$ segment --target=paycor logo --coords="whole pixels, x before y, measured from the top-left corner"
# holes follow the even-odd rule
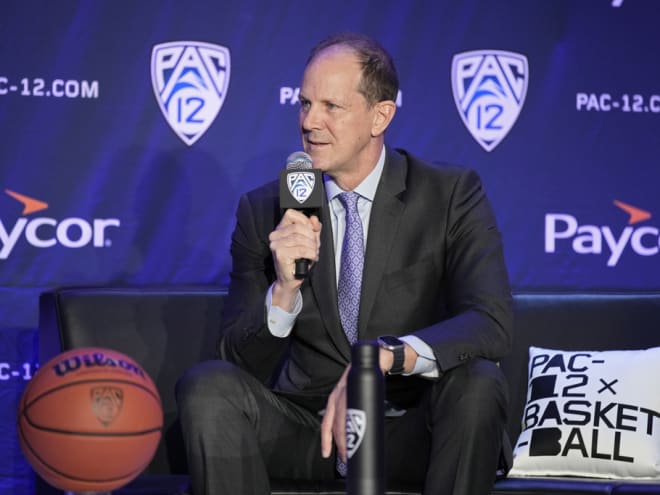
[[[637,226],[642,222],[651,219],[651,213],[615,199],[614,204],[629,215],[628,225],[618,235],[608,226],[602,226],[585,224],[580,225],[576,216],[564,213],[550,213],[545,215],[545,253],[555,253],[559,244],[570,243],[572,250],[577,254],[583,255],[588,254],[600,255],[605,252],[608,256],[607,267],[615,267],[626,249],[630,249],[639,256],[654,256],[660,252],[660,228],[647,225]]]
[[[57,245],[69,248],[80,248],[91,245],[96,248],[109,246],[113,243],[107,236],[107,227],[120,227],[120,220],[115,218],[85,220],[78,217],[70,217],[59,220],[44,216],[30,218],[26,216],[49,208],[47,203],[10,190],[5,190],[6,194],[23,204],[22,217],[18,218],[12,226],[0,219],[0,260],[7,259],[22,238],[30,245],[39,248],[49,248]]]

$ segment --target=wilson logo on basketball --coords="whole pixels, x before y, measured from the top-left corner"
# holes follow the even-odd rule
[[[90,390],[92,410],[101,424],[106,427],[112,424],[120,414],[124,400],[124,393],[122,389],[118,387],[106,386],[94,387]]]
[[[121,368],[145,379],[145,374],[143,370],[135,364],[129,361],[115,359],[102,353],[95,353],[91,354],[74,355],[57,362],[52,366],[57,376],[64,376],[69,373],[84,369],[102,367]]]

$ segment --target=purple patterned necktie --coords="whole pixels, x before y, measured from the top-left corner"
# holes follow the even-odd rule
[[[354,344],[357,340],[358,334],[358,322],[364,255],[364,247],[362,223],[358,212],[357,205],[359,194],[351,191],[342,193],[338,196],[345,210],[345,232],[343,241],[338,288],[338,302],[340,318],[342,326],[350,344]],[[341,476],[346,477],[347,471],[347,465],[337,456],[337,470]]]
[[[342,193],[338,196],[346,212],[346,223],[341,256],[341,262],[338,286],[338,303],[341,323],[350,344],[356,343],[358,336],[358,320],[363,269],[364,263],[364,247],[362,223],[358,212],[357,205],[359,194],[351,191]]]
[[[364,248],[362,222],[358,212],[357,205],[359,194],[351,191],[342,193],[338,196],[345,210],[345,232],[343,241],[338,288],[338,301],[341,324],[350,344],[354,344],[358,337],[358,321],[364,258]],[[337,456],[337,470],[341,476],[346,477],[347,473],[347,465]]]

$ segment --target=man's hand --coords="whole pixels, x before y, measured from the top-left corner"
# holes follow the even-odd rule
[[[347,462],[346,441],[346,409],[347,399],[346,390],[347,378],[350,367],[350,363],[344,371],[340,379],[329,396],[326,406],[325,412],[321,426],[321,440],[322,456],[327,459],[331,454],[332,450],[333,438],[338,450],[338,455],[345,464]]]
[[[303,280],[294,278],[295,259],[306,258],[314,262],[318,261],[320,249],[320,234],[322,226],[317,216],[308,217],[301,212],[293,209],[287,209],[275,230],[269,234],[270,247],[274,261],[277,278],[272,290],[272,303],[288,312],[292,309],[296,293],[302,284]]]
[[[327,459],[332,453],[333,438],[338,450],[338,455],[343,462],[347,463],[346,438],[347,381],[351,366],[349,363],[328,398],[321,427],[321,440],[322,456]],[[385,374],[391,369],[393,361],[393,352],[381,348],[379,354],[379,363],[381,371]],[[412,371],[418,355],[409,345],[405,343],[405,368],[406,372]]]

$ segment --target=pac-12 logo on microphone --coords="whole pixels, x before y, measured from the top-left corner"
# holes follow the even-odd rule
[[[460,53],[453,56],[451,75],[453,96],[460,115],[465,125],[477,142],[488,152],[492,151],[506,136],[513,126],[523,106],[527,90],[529,76],[527,59],[524,55],[512,52],[493,50],[480,50]]]
[[[230,53],[227,47],[208,43],[189,41],[159,43],[153,47],[151,61],[151,75],[153,90],[161,110],[170,126],[182,141],[189,146],[195,143],[206,131],[215,119],[224,103],[230,78]]]
[[[316,179],[314,173],[301,171],[287,172],[287,184],[290,194],[302,205],[311,195],[314,189]]]
[[[367,428],[367,417],[364,411],[357,409],[348,408],[346,411],[346,429],[347,455],[350,459],[357,451],[365,435]]]

